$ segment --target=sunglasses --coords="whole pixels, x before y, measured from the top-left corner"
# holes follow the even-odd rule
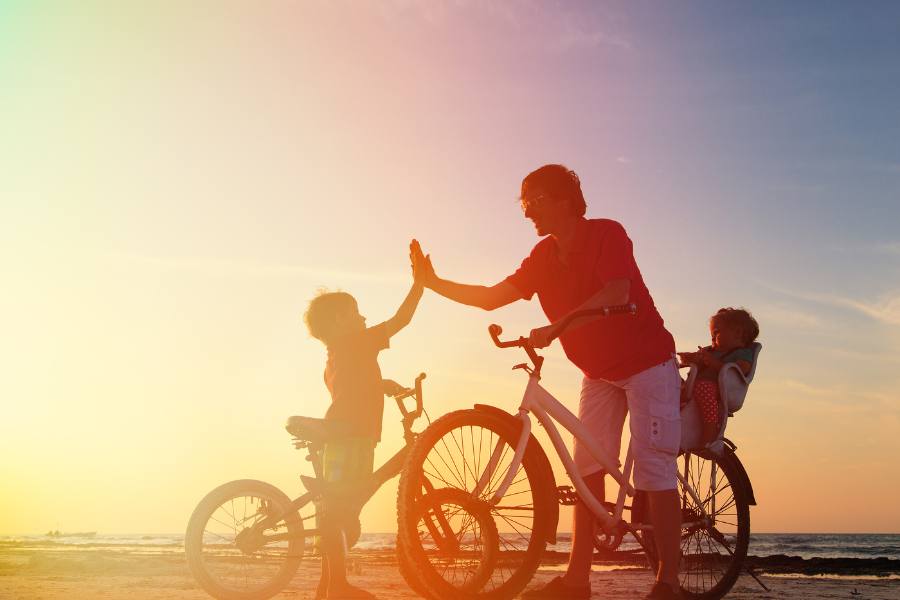
[[[523,211],[527,211],[530,209],[539,209],[540,207],[550,203],[555,198],[542,194],[531,199],[521,198],[520,203]]]

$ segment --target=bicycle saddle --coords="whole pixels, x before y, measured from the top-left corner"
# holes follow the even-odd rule
[[[301,440],[321,444],[326,442],[333,437],[333,433],[324,419],[300,416],[292,416],[287,419],[285,428],[291,435]]]

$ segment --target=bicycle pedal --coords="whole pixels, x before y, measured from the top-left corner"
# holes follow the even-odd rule
[[[307,490],[312,493],[322,493],[325,486],[324,482],[316,478],[310,477],[305,475],[301,475],[300,478],[302,483]]]
[[[577,491],[571,486],[557,486],[557,500],[560,505],[569,506],[575,505],[580,500]]]

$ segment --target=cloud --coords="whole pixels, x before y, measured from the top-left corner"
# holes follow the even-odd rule
[[[894,256],[900,256],[900,241],[892,241],[890,242],[885,242],[874,246],[874,251],[878,253],[891,255]]]
[[[825,301],[830,302],[837,306],[843,306],[857,311],[876,320],[887,324],[896,325],[900,325],[900,292],[895,291],[881,296],[878,300],[873,303],[869,303],[852,299],[835,296],[825,298]]]
[[[471,19],[474,15],[484,15],[493,21],[527,36],[529,40],[549,40],[547,47],[550,51],[563,52],[575,49],[593,49],[602,47],[632,50],[632,42],[619,34],[612,33],[609,28],[613,19],[610,15],[600,16],[596,7],[568,9],[565,4],[558,6],[536,0],[382,0],[376,4],[383,18],[391,22],[399,16],[408,16],[434,26],[446,24],[457,18]]]
[[[820,328],[823,326],[822,320],[816,315],[808,311],[800,311],[781,306],[773,305],[768,306],[761,306],[754,308],[753,313],[759,320],[767,325],[775,323],[780,324],[787,325],[794,328],[800,327],[809,329]]]
[[[557,41],[556,47],[560,50],[565,50],[581,48],[613,47],[625,50],[631,50],[632,46],[631,42],[619,36],[614,35],[598,30],[585,30],[576,25],[571,25],[563,30]]]
[[[885,293],[873,301],[860,300],[840,295],[799,292],[760,282],[764,286],[791,297],[799,299],[851,310],[885,324],[900,326],[900,290],[896,290]]]
[[[808,399],[815,399],[822,406],[838,412],[855,412],[862,409],[888,412],[900,410],[900,395],[892,396],[878,392],[861,390],[859,388],[823,387],[792,379],[779,380],[768,384],[777,388],[790,390],[800,396],[804,396]]]
[[[900,355],[889,353],[862,352],[853,350],[849,350],[845,348],[831,348],[828,352],[842,360],[854,360],[863,361],[869,363],[895,364],[900,365]]]
[[[329,281],[355,281],[383,283],[407,281],[409,276],[401,272],[357,271],[311,267],[303,265],[281,264],[269,264],[246,260],[221,259],[186,257],[160,257],[118,253],[105,255],[104,258],[117,262],[140,265],[158,269],[200,272],[208,275],[242,277],[297,277],[314,280],[318,282]]]
[[[881,172],[894,173],[900,173],[900,163],[883,163],[881,164],[873,165],[872,170]]]

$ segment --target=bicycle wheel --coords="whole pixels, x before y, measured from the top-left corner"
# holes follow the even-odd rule
[[[524,588],[537,569],[548,539],[554,534],[551,516],[556,499],[552,473],[546,463],[540,461],[539,449],[529,444],[505,496],[488,510],[497,530],[498,551],[489,575],[483,578],[480,589],[474,589],[470,579],[463,585],[444,582],[438,585],[426,575],[445,568],[445,560],[429,549],[435,538],[450,537],[446,522],[432,521],[437,531],[428,529],[420,516],[428,513],[416,505],[436,489],[447,488],[461,490],[483,505],[487,504],[510,470],[520,430],[513,420],[478,410],[462,410],[441,417],[420,434],[412,448],[401,476],[398,493],[398,534],[417,567],[417,574],[432,594],[442,598],[489,600],[512,597]]]
[[[747,554],[750,526],[748,495],[732,462],[704,450],[699,452],[687,452],[678,458],[679,471],[700,500],[699,505],[679,480],[678,491],[682,510],[681,558],[679,575],[683,597],[693,600],[717,600],[725,596],[737,580]],[[651,567],[656,573],[658,562],[652,531],[644,530],[644,544]],[[646,498],[634,501],[638,509],[632,512],[635,519],[647,523],[649,512],[646,505]]]
[[[441,488],[427,493],[416,502],[412,516],[417,522],[421,543],[403,547],[411,563],[418,567],[417,579],[426,583],[428,589],[434,590],[440,598],[452,597],[458,591],[465,593],[477,593],[492,576],[499,553],[499,535],[491,513],[491,505],[475,498],[466,491],[453,488]]]
[[[396,552],[398,563],[398,570],[411,589],[413,591],[421,597],[430,600],[441,600],[441,598],[435,595],[426,588],[419,575],[417,568],[409,554],[405,544],[398,535],[396,542]]]
[[[254,525],[270,515],[282,514],[290,504],[289,498],[274,486],[257,480],[238,480],[223,485],[210,492],[199,504],[190,518],[185,539],[185,550],[190,570],[203,589],[218,600],[265,600],[280,592],[290,581],[298,567],[304,551],[305,541],[302,521],[296,512],[290,513],[267,529],[254,529]]]

